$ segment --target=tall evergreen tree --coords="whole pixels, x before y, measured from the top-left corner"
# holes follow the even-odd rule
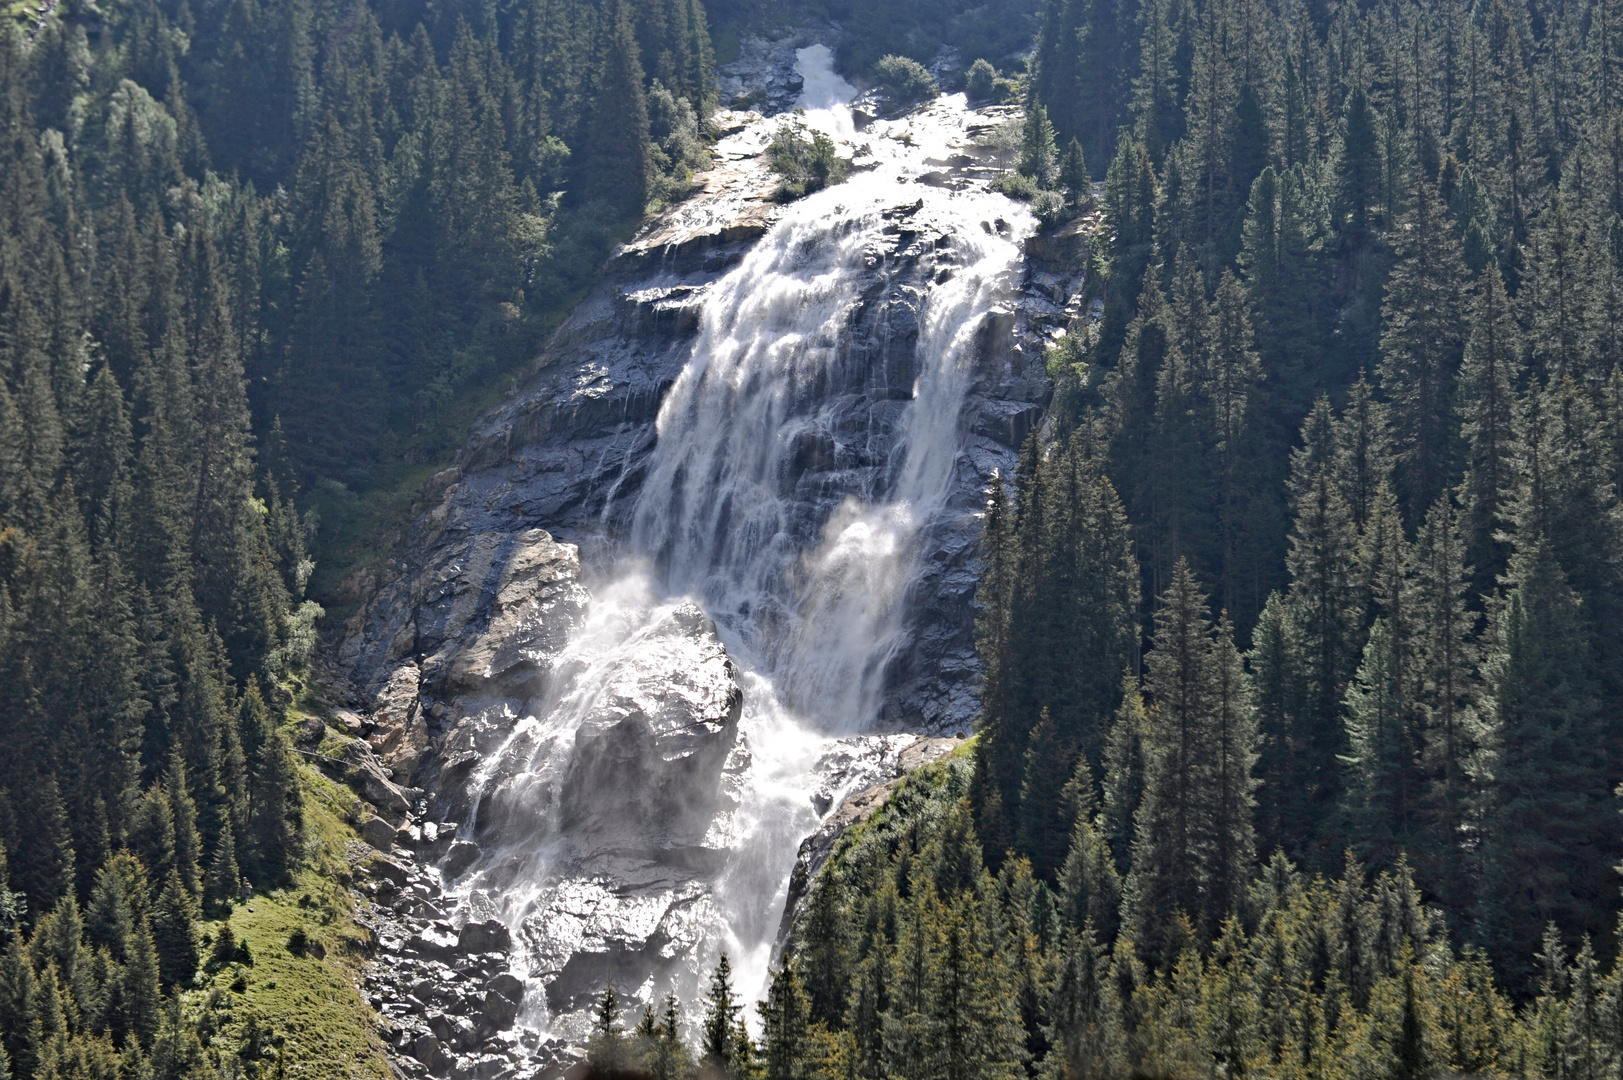
[[[1458,243],[1446,221],[1434,189],[1422,179],[1412,195],[1413,206],[1404,223],[1404,248],[1389,280],[1382,312],[1380,380],[1391,405],[1401,491],[1407,520],[1414,524],[1453,476],[1454,450],[1448,420],[1463,339],[1460,287],[1464,273]]]
[[[1611,852],[1619,839],[1605,767],[1588,749],[1597,745],[1597,701],[1588,663],[1589,645],[1575,596],[1545,539],[1527,537],[1510,564],[1515,586],[1500,612],[1487,660],[1487,708],[1495,786],[1484,825],[1484,877],[1479,918],[1484,942],[1512,987],[1528,988],[1532,978],[1531,960],[1545,924],[1552,921],[1575,932],[1596,932],[1612,904]]]

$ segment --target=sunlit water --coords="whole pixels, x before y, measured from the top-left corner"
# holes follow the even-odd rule
[[[755,995],[763,986],[797,846],[820,822],[809,797],[819,780],[815,766],[835,739],[867,730],[880,710],[886,665],[904,643],[906,595],[918,572],[920,530],[946,503],[965,436],[961,417],[979,318],[1009,286],[1025,218],[1015,203],[983,191],[951,192],[912,182],[963,137],[968,114],[961,97],[947,97],[905,121],[856,132],[848,106],[855,91],[832,71],[826,46],[800,52],[803,122],[828,134],[870,166],[844,184],[794,204],[738,266],[708,288],[692,356],[663,403],[657,422],[658,440],[620,559],[559,664],[548,694],[486,763],[475,789],[501,775],[510,787],[544,790],[559,783],[575,730],[607,694],[635,700],[657,659],[662,626],[697,604],[715,622],[745,691],[740,737],[748,752],[733,810],[715,824],[730,855],[712,890],[705,967],[727,948],[743,991]],[[842,344],[860,285],[887,245],[884,211],[919,202],[954,240],[921,302],[915,381],[881,468],[863,489],[831,501],[822,520],[808,522],[796,454],[808,439],[829,441],[836,408],[826,393],[862,377]],[[517,932],[548,881],[558,836],[545,818],[505,825],[491,872],[475,876],[471,891],[491,890],[499,915]],[[543,994],[528,995],[526,1022],[546,1028]]]

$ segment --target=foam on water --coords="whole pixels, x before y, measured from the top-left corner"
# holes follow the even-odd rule
[[[521,719],[504,747],[486,762],[476,789],[499,774],[536,789],[534,822],[505,821],[493,871],[472,888],[488,890],[515,934],[547,882],[556,838],[543,793],[558,783],[574,730],[628,664],[648,665],[647,643],[682,604],[696,601],[711,618],[738,668],[745,695],[739,734],[749,753],[735,808],[721,825],[730,854],[715,887],[711,950],[729,949],[742,991],[755,995],[762,987],[798,843],[819,824],[809,796],[819,780],[815,766],[834,738],[866,730],[880,712],[886,666],[902,645],[908,589],[918,574],[921,532],[949,496],[965,437],[961,417],[980,318],[1009,287],[1024,213],[1002,196],[976,190],[953,192],[911,182],[965,127],[963,98],[949,97],[901,124],[879,124],[862,135],[877,167],[793,205],[738,266],[708,288],[691,359],[664,401],[657,422],[658,439],[614,580],[595,590],[591,608],[536,715]],[[879,479],[840,500],[820,523],[798,520],[791,507],[805,446],[836,441],[829,390],[864,378],[865,361],[844,340],[860,282],[881,260],[887,211],[919,202],[954,242],[920,304],[914,384],[890,395],[903,400]],[[847,104],[855,91],[834,73],[826,46],[800,50],[804,120],[849,148],[858,137]],[[526,1022],[545,1028],[543,994],[529,994]],[[997,219],[1016,223],[1009,231],[985,227]]]

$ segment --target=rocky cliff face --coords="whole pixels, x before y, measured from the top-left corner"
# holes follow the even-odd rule
[[[779,751],[740,724],[747,696],[764,692],[758,677],[742,671],[695,600],[664,596],[645,576],[629,582],[608,571],[621,565],[636,506],[650,475],[662,401],[693,356],[707,297],[781,213],[759,153],[770,133],[755,116],[735,114],[702,192],[651,224],[616,256],[606,280],[553,336],[531,376],[507,402],[480,419],[455,466],[432,481],[434,506],[414,524],[394,573],[348,626],[338,657],[352,685],[374,778],[391,786],[390,816],[369,838],[383,853],[385,953],[373,978],[406,1070],[493,1076],[567,1059],[556,1039],[580,1035],[586,1008],[606,980],[634,998],[695,985],[713,961],[716,929],[738,918],[727,905],[748,870],[735,853],[756,823],[747,780]],[[1041,358],[1079,279],[1028,274],[974,321],[968,384],[945,499],[918,533],[922,558],[908,583],[901,645],[885,672],[879,731],[810,750],[804,806],[767,841],[792,848],[853,792],[871,792],[898,774],[920,735],[967,731],[973,712],[972,636],[978,521],[984,490],[1042,415],[1048,387]],[[839,505],[886,488],[898,467],[894,444],[919,379],[918,346],[927,297],[959,264],[960,220],[902,186],[884,208],[842,313],[835,374],[808,388],[818,422],[805,424],[784,461],[788,529],[814,537]],[[503,958],[466,963],[480,993],[424,995],[435,971],[455,968],[455,939],[467,926],[499,925]],[[929,161],[925,184],[937,187],[978,183],[980,164],[968,137],[998,118],[959,120],[957,151]],[[501,1033],[527,1021],[549,1029],[555,1042]],[[998,218],[978,222],[989,234],[1012,226]],[[756,938],[771,942],[778,909]]]

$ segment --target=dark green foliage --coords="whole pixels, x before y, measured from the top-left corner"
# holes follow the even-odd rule
[[[845,993],[849,981],[851,964],[847,946],[846,916],[836,889],[825,887],[814,891],[806,916],[803,949],[800,956],[803,974],[796,993],[804,993],[810,1019],[826,1024],[836,1024],[844,1014],[846,1006]]]
[[[1616,1042],[1611,1030],[1618,968],[1607,975],[1586,938],[1574,960],[1553,928],[1540,941],[1538,996],[1518,1016],[1497,989],[1483,954],[1469,945],[1456,954],[1403,858],[1373,879],[1348,855],[1338,879],[1305,875],[1281,855],[1243,878],[1237,913],[1203,936],[1184,917],[1167,918],[1169,962],[1146,969],[1125,933],[1114,942],[1081,910],[1051,909],[1021,860],[1012,860],[996,878],[974,863],[976,843],[961,804],[974,763],[962,753],[905,778],[882,811],[842,835],[812,886],[852,913],[840,944],[863,959],[848,973],[848,1011],[828,1024],[808,1019],[799,958],[778,969],[763,1005],[762,1075],[785,1078],[1020,1076],[1024,1072],[1050,1079],[1209,1075],[1234,1062],[1262,1074],[1289,1077],[1372,1075],[1414,1078],[1451,1074],[1600,1076]],[[650,1006],[632,1044],[657,1049],[660,1028]],[[726,1008],[712,1005],[705,1037],[737,1029]],[[795,929],[803,948],[810,927],[803,920]],[[1079,830],[1077,848],[1093,843]]]
[[[639,217],[647,200],[649,129],[643,70],[632,25],[631,8],[622,0],[617,0],[606,9],[598,50],[598,70],[595,81],[596,92],[586,126],[586,147],[578,183],[582,191],[605,200],[616,214]]]
[[[1382,311],[1380,379],[1392,406],[1392,419],[1401,490],[1408,522],[1416,522],[1454,474],[1455,449],[1450,432],[1450,405],[1464,337],[1460,288],[1465,272],[1457,246],[1434,191],[1422,181],[1412,194],[1413,209],[1403,223],[1402,257],[1392,270]]]
[[[482,10],[301,1],[285,4],[60,6],[27,27],[0,22],[0,677],[8,689],[0,709],[0,936],[31,943],[33,973],[6,972],[20,1033],[4,1042],[9,1076],[194,1076],[211,1069],[196,1036],[159,991],[189,985],[198,966],[197,917],[238,897],[243,882],[273,887],[295,869],[305,848],[298,764],[283,726],[290,682],[312,653],[320,607],[304,598],[312,567],[311,495],[387,481],[406,453],[434,455],[442,408],[459,389],[531,354],[546,313],[593,278],[618,225],[682,191],[705,161],[704,124],[715,106],[714,57],[700,0],[601,5],[535,0]]]
[[[1511,574],[1515,585],[1498,616],[1490,652],[1484,661],[1487,689],[1486,708],[1494,776],[1484,828],[1484,882],[1479,919],[1484,942],[1517,988],[1530,987],[1531,971],[1527,962],[1547,922],[1574,934],[1604,932],[1616,887],[1608,853],[1620,842],[1620,829],[1603,760],[1593,750],[1603,743],[1587,638],[1578,601],[1547,542],[1536,536],[1512,559]]]
[[[970,795],[989,858],[1025,857],[1059,892],[1060,910],[1110,936],[1103,848],[1120,880],[1129,947],[1212,1034],[1273,1024],[1268,1068],[1307,1059],[1337,1031],[1345,1000],[1370,1013],[1371,1061],[1393,1076],[1486,1067],[1477,1025],[1502,1032],[1504,1020],[1426,998],[1431,930],[1402,963],[1366,907],[1409,892],[1487,950],[1462,963],[1460,985],[1478,986],[1491,962],[1519,998],[1534,993],[1534,954],[1551,919],[1568,955],[1618,916],[1618,890],[1599,869],[1623,857],[1612,791],[1623,778],[1623,502],[1623,198],[1615,170],[1623,159],[1616,62],[1623,23],[1611,3],[1576,13],[1497,3],[1470,13],[1400,4],[1380,11],[1146,2],[1133,11],[1132,48],[1119,45],[1121,11],[1093,0],[1053,0],[1036,41],[1026,123],[1106,169],[1092,289],[1103,318],[1077,323],[1051,357],[1057,388],[1050,445],[1024,449],[1012,506],[993,498],[982,598],[983,731]],[[1387,878],[1355,905],[1350,882],[1312,978],[1340,965],[1341,1000],[1310,1020],[1263,993],[1268,1020],[1245,1019],[1252,970],[1197,1007],[1190,995],[1224,950],[1263,928],[1246,908],[1242,935],[1224,927],[1240,905],[1231,886],[1206,899],[1213,840],[1190,840],[1212,753],[1192,754],[1199,649],[1169,649],[1163,607],[1142,686],[1135,662],[1100,750],[1082,752],[1092,798],[1062,807],[1060,701],[1034,689],[1047,643],[1063,638],[1051,611],[1019,600],[1051,589],[1052,561],[1018,535],[1052,528],[1074,502],[1048,479],[1075,439],[1104,448],[1099,466],[1121,495],[1145,596],[1212,594],[1248,650],[1242,671],[1256,721],[1255,806],[1240,815],[1264,857],[1280,851],[1314,873],[1336,873],[1348,848]],[[1591,1056],[1549,1049],[1568,1036],[1546,1012],[1545,1073]],[[1154,1069],[1187,1071],[1186,1044],[1167,1044]],[[1186,602],[1177,624],[1206,629],[1219,619]],[[1448,1027],[1449,1050],[1415,1034],[1433,1021]]]
[[[700,1043],[701,1065],[728,1080],[740,1080],[748,1076],[755,1049],[743,1020],[743,1011],[732,983],[732,970],[727,955],[723,951],[711,978],[702,1022]]]
[[[1017,481],[1017,505],[1007,508],[1000,487],[988,514],[987,557],[978,634],[987,663],[982,702],[987,734],[983,749],[988,781],[1014,835],[1046,838],[1045,854],[1034,866],[1038,876],[1052,882],[1063,858],[1063,842],[1051,834],[1069,835],[1071,820],[1060,808],[1059,795],[1082,760],[1088,776],[1101,775],[1108,722],[1117,705],[1122,671],[1135,665],[1138,577],[1119,500],[1080,442],[1046,462],[1035,438],[1028,442]],[[989,846],[989,855],[996,863],[1002,850]]]
[[[194,902],[182,887],[179,874],[171,870],[161,890],[154,899],[152,913],[152,934],[158,957],[160,978],[165,986],[190,983],[198,966],[199,950],[194,922],[196,917]]]
[[[1180,560],[1157,608],[1154,646],[1146,658],[1146,687],[1152,705],[1144,741],[1144,795],[1137,815],[1125,912],[1132,937],[1151,964],[1170,969],[1178,957],[1178,943],[1168,930],[1175,916],[1185,916],[1202,936],[1210,936],[1241,896],[1256,852],[1252,820],[1256,727],[1250,688],[1226,620],[1212,626],[1206,600],[1186,562]]]
[[[769,145],[767,152],[772,170],[781,177],[779,197],[786,200],[796,199],[842,181],[849,175],[849,161],[838,156],[834,143],[825,133],[807,130],[803,124],[789,123],[781,127]]]
[[[985,58],[978,58],[970,67],[966,81],[966,90],[969,101],[973,103],[982,103],[990,100],[995,93],[997,76],[996,70]]]
[[[937,92],[935,81],[923,65],[907,56],[897,55],[887,55],[878,60],[873,67],[874,76],[879,85],[889,92],[899,104],[907,105],[921,101]]]

